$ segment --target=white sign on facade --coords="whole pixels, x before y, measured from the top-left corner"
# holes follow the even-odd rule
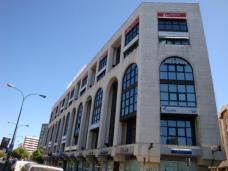
[[[159,37],[170,38],[174,38],[172,37],[179,38],[177,37],[182,38],[189,38],[189,33],[187,32],[171,32],[163,31],[159,31]]]
[[[161,113],[169,113],[184,114],[197,114],[197,109],[193,107],[175,107],[161,106]]]

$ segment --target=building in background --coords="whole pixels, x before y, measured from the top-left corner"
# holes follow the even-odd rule
[[[35,137],[25,136],[25,138],[23,144],[23,148],[24,148],[30,153],[31,153],[37,149],[38,145],[38,143],[39,139]]]
[[[43,123],[41,127],[41,129],[39,138],[38,147],[43,147],[41,148],[45,147],[46,143],[45,145],[45,139],[47,135],[48,125],[47,123]]]
[[[219,166],[220,169],[225,169],[223,170],[227,169],[228,171],[228,159],[227,161],[228,157],[228,105],[224,105],[219,113],[219,123],[221,136],[222,140],[222,144],[225,150],[226,156],[226,160],[222,162],[221,163]]]
[[[120,28],[103,47],[81,73],[72,81],[67,89],[54,105],[51,113],[46,141],[46,151],[45,162],[49,164],[60,165],[66,170],[125,171],[156,170],[164,171],[171,170],[180,171],[184,170],[199,171],[206,171],[211,164],[215,165],[225,158],[224,151],[213,153],[212,148],[221,145],[211,73],[200,12],[198,4],[190,3],[142,3]]]
[[[3,137],[0,145],[0,150],[4,151],[5,153],[6,151],[10,141],[10,138],[6,137]]]

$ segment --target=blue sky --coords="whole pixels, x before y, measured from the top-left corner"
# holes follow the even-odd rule
[[[90,61],[113,34],[142,1],[140,0],[117,0],[113,1],[101,0],[94,1],[70,0],[66,1],[60,0],[22,0],[18,1],[4,0],[0,0],[0,108],[0,141],[3,136],[12,136],[14,125],[6,122],[15,122],[20,108],[21,100],[20,94],[14,90],[4,86],[8,81],[24,91],[25,94],[32,93],[40,93],[48,95],[47,99],[42,99],[36,96],[31,97],[25,101],[20,124],[29,124],[30,128],[21,127],[18,131],[17,144],[23,140],[22,135],[39,136],[41,123],[48,122],[52,106],[58,98],[65,90],[68,84],[80,69],[84,65]],[[212,1],[208,0],[161,0],[158,2],[199,2],[200,4],[211,66],[218,110],[223,105],[228,103],[228,92],[227,87],[228,83],[227,68],[228,60],[227,53],[228,45],[227,41],[228,15],[228,0],[222,0]]]

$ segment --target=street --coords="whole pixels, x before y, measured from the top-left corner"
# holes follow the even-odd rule
[[[0,171],[3,171],[4,166],[5,162],[1,160],[0,161]]]

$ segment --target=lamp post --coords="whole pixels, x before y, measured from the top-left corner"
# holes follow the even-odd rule
[[[19,122],[21,114],[25,100],[29,97],[35,95],[39,96],[43,98],[46,98],[46,96],[41,94],[33,93],[27,94],[29,95],[24,95],[24,94],[20,89],[9,83],[7,83],[7,86],[16,90],[22,95],[22,101],[20,109],[17,120],[14,131],[13,136],[11,142],[7,151],[8,155],[8,159],[9,158],[12,152],[14,145],[15,139],[17,132]],[[27,126],[28,128],[28,125]]]
[[[29,125],[27,124],[22,124],[17,126],[19,127],[17,128],[22,127],[29,127]],[[15,125],[17,124],[13,122],[9,122],[8,120],[8,124],[15,124]]]

